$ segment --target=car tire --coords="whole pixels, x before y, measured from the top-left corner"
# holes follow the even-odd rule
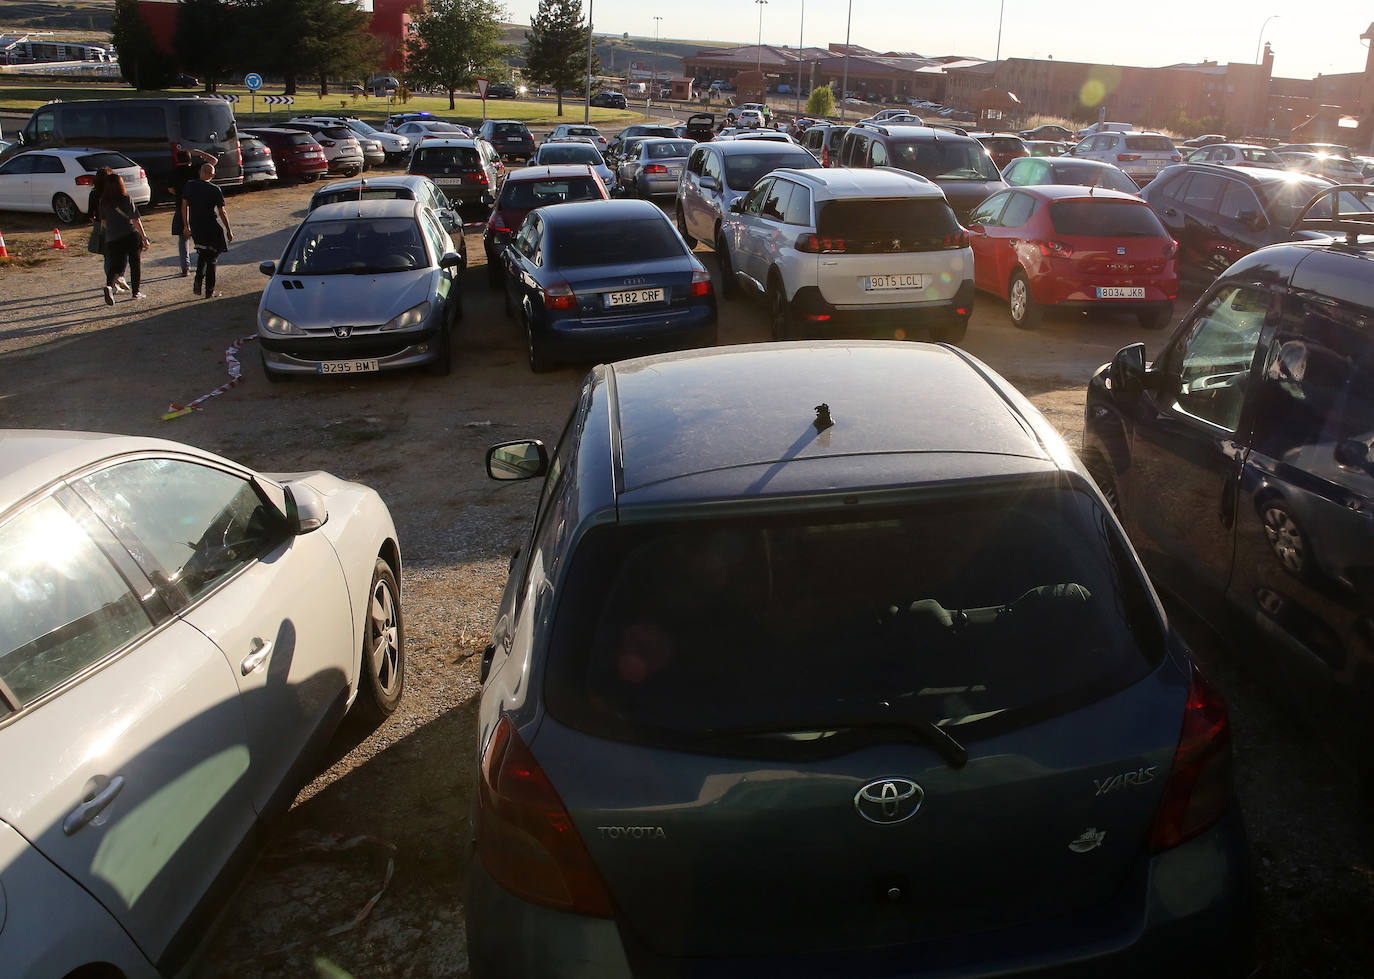
[[[679,233],[690,250],[694,250],[697,244],[697,240],[691,236],[687,229],[684,212],[680,204],[676,209],[676,222]]]
[[[1138,312],[1137,317],[1141,327],[1147,330],[1162,330],[1170,324],[1173,316],[1173,304],[1168,305],[1150,310]]]
[[[734,296],[738,290],[738,286],[726,243],[723,237],[716,238],[715,250],[718,258],[722,281],[721,291],[723,296],[730,297]]]
[[[959,345],[964,341],[968,330],[969,318],[960,316],[940,326],[932,327],[931,336],[935,342]]]
[[[56,193],[52,199],[52,205],[53,211],[59,222],[69,225],[76,224],[81,217],[81,212],[72,198],[64,193]]]
[[[1286,571],[1299,578],[1306,578],[1313,568],[1313,558],[1306,534],[1286,504],[1278,501],[1261,504],[1261,520],[1271,551]]]
[[[775,273],[770,276],[768,290],[768,303],[771,338],[774,341],[785,341],[793,338],[796,334],[796,322],[791,302],[787,299],[780,277]]]
[[[368,601],[357,693],[353,708],[363,720],[378,725],[394,712],[404,691],[406,664],[404,629],[397,585],[393,569],[379,556],[375,561]]]
[[[307,174],[301,175],[300,180],[304,183],[312,183],[317,182],[319,178],[319,173]]]
[[[553,369],[554,364],[534,334],[529,317],[525,315],[524,319],[527,344],[527,359],[531,372],[537,374],[546,373]]]
[[[1043,315],[1043,307],[1035,302],[1031,294],[1028,279],[1024,272],[1017,270],[1011,277],[1008,299],[1008,309],[1013,325],[1021,329],[1035,329],[1039,324]]]
[[[437,352],[436,358],[425,365],[426,372],[432,375],[441,377],[450,375],[452,368],[452,357],[451,324],[446,323],[441,329],[436,340]]]
[[[637,198],[652,201],[653,196],[651,192],[637,179],[635,187],[635,193]]]

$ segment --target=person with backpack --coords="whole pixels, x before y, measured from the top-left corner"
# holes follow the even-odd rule
[[[226,251],[233,236],[225,208],[225,200],[222,190],[212,182],[215,171],[214,163],[206,162],[200,167],[199,178],[188,182],[183,189],[181,202],[183,237],[190,237],[196,248],[198,260],[193,289],[194,295],[201,295],[203,286],[205,299],[215,298],[216,264],[218,256]]]

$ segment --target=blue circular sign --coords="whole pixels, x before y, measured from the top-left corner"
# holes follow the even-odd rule
[[[262,87],[262,77],[257,73],[248,73],[245,78],[245,85],[251,91],[256,91]]]

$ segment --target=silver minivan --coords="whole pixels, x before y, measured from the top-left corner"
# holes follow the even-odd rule
[[[735,201],[741,198],[767,173],[781,167],[800,169],[818,168],[820,164],[808,151],[794,144],[757,140],[699,143],[692,152],[682,172],[677,191],[676,218],[678,230],[690,247],[700,240],[714,247],[720,236],[721,220]]]

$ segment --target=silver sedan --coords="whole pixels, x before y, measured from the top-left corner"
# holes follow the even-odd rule
[[[620,162],[619,173],[624,192],[642,198],[649,198],[655,195],[675,195],[681,173],[689,155],[697,144],[690,139],[644,138],[634,152]]]
[[[547,141],[538,148],[534,159],[530,161],[530,166],[581,165],[588,165],[596,172],[606,186],[609,193],[616,189],[616,178],[608,166],[600,151],[589,137],[576,136]]]

